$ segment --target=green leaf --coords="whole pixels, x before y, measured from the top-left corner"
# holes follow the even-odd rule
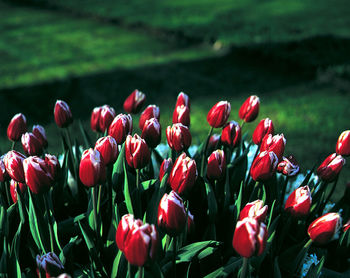
[[[141,182],[140,187],[141,185],[141,190],[146,191],[152,187],[158,180],[156,179],[151,179],[143,182]]]
[[[240,211],[241,211],[242,199],[243,186],[244,182],[242,180],[240,187],[239,195],[238,196],[235,202],[236,212],[236,219],[240,218],[239,217]]]
[[[85,148],[90,148],[88,147],[92,146],[91,139],[83,126],[81,121],[79,118],[78,122],[79,128],[84,140]]]
[[[119,250],[116,257],[115,257],[112,268],[111,278],[113,278],[117,277],[119,266],[120,268],[120,263],[122,255],[122,251],[120,250]]]
[[[208,215],[210,221],[214,221],[217,214],[217,204],[216,200],[215,195],[210,184],[206,182],[205,181],[205,186],[207,195],[208,207],[207,215]]]
[[[280,270],[278,261],[278,257],[276,257],[274,261],[274,278],[282,278],[281,272]]]
[[[113,186],[116,186],[121,178],[124,170],[125,151],[125,143],[123,143],[121,150],[116,161],[113,166],[112,177],[112,182]]]
[[[59,256],[60,260],[61,261],[63,265],[65,265],[67,256],[73,247],[75,246],[78,239],[78,236],[74,236],[76,237],[71,238],[69,242],[65,245],[61,251]]]
[[[274,210],[275,206],[276,200],[274,200],[271,207],[268,221],[267,224],[268,222],[267,227],[268,230],[269,228],[271,223]]]
[[[1,203],[0,208],[0,239],[1,241],[2,237],[7,237],[8,232],[7,217],[7,212],[4,206]],[[13,205],[10,207],[11,208]]]
[[[125,161],[123,164],[124,172],[124,191],[125,201],[128,212],[129,213],[134,215],[134,211],[132,202],[129,188],[128,177],[125,165]]]
[[[188,245],[187,245],[182,248],[178,250],[177,257],[177,263],[180,262],[189,262],[206,248],[210,247],[214,247],[217,248],[221,245],[219,242],[215,241],[205,241],[203,242],[198,242]]]
[[[232,276],[231,274],[239,268],[242,264],[242,258],[240,258],[232,257],[223,268],[222,266],[213,272],[205,276],[205,278],[210,278],[223,277]]]

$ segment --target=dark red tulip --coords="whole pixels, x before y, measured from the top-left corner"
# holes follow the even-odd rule
[[[37,255],[36,260],[38,274],[38,276],[40,272],[40,277],[52,278],[55,277],[59,276],[64,271],[64,267],[58,256],[54,253],[50,252],[42,256]]]
[[[251,177],[256,181],[263,181],[268,179],[275,173],[277,166],[278,162],[278,158],[274,152],[269,152],[265,151],[263,152],[262,152],[256,157],[251,166],[250,173]]]
[[[148,120],[147,119],[143,127],[142,133],[141,136],[146,142],[147,144],[150,148],[154,148],[160,143],[161,139],[161,127],[159,122],[156,118],[152,118]]]
[[[234,121],[230,121],[223,127],[221,137],[221,142],[225,145],[229,147],[233,148],[239,144],[241,140],[241,129],[240,125],[236,122]]]
[[[55,180],[60,169],[60,165],[58,160],[56,156],[48,154],[45,154],[45,161],[47,165],[49,171],[53,179]]]
[[[284,149],[285,151],[286,140],[283,134],[273,136],[272,134],[267,134],[263,139],[260,148],[260,152],[267,151],[273,151],[277,156],[279,161],[281,161],[283,157]]]
[[[345,130],[347,131],[342,132],[338,139],[336,146],[336,153],[339,155],[345,156],[349,156],[350,154],[350,130]]]
[[[325,244],[332,240],[341,227],[341,218],[339,214],[337,213],[328,213],[313,221],[309,226],[307,231],[312,241],[318,244]]]
[[[186,223],[186,219],[187,217],[183,201],[179,195],[174,191],[172,191],[168,194],[165,193],[161,200],[159,204],[158,211],[158,226],[166,231],[166,233],[172,236],[176,236],[180,234],[184,230]]]
[[[107,129],[108,129],[114,119],[116,115],[115,110],[111,107],[108,105],[103,105],[101,108],[101,113],[99,119],[100,130],[103,132]]]
[[[131,134],[133,126],[131,115],[122,114],[118,114],[114,119],[109,128],[108,134],[114,138],[119,145],[123,144],[127,136]]]
[[[129,166],[135,169],[141,169],[143,168],[149,163],[151,158],[149,149],[144,139],[142,139],[139,135],[135,134],[134,136],[128,135],[128,136],[125,143],[125,154],[126,160]]]
[[[167,158],[169,159],[164,159],[160,167],[159,175],[159,179],[161,182],[166,172],[167,174],[169,168],[170,171],[173,166],[173,163],[171,158]]]
[[[224,178],[226,169],[226,161],[224,153],[224,151],[220,150],[216,150],[209,156],[208,160],[207,171],[207,175],[208,179],[217,180]]]
[[[213,134],[209,139],[208,143],[207,152],[207,153],[211,153],[215,150],[218,149],[218,145],[220,141],[221,137],[219,134]]]
[[[335,153],[333,153],[326,158],[318,168],[317,171],[317,175],[323,180],[329,182],[331,182],[335,180],[342,168],[345,163],[345,159],[340,155],[338,155]]]
[[[176,106],[173,113],[173,124],[177,123],[181,123],[184,125],[189,127],[190,125],[190,110],[187,106],[183,105],[179,106]]]
[[[80,162],[79,171],[79,176],[81,181],[84,185],[88,187],[92,187],[97,185],[105,181],[106,175],[105,165],[102,157],[99,151],[98,151],[91,148],[84,151]]]
[[[227,121],[230,114],[231,108],[231,106],[229,102],[225,101],[221,101],[217,103],[212,107],[207,115],[207,120],[209,124],[211,127],[216,128],[223,127]]]
[[[33,134],[33,133],[27,132],[22,135],[22,139],[21,140],[23,149],[27,155],[41,155],[43,151],[43,147],[41,143],[37,137]]]
[[[190,100],[187,94],[186,94],[182,92],[180,92],[177,98],[176,105],[175,105],[176,107],[179,106],[183,105],[189,108],[190,110]]]
[[[8,179],[9,177],[7,172],[6,169],[4,161],[5,155],[4,155],[0,157],[0,182],[2,182]]]
[[[172,127],[168,126],[166,130],[166,134],[167,140],[169,147],[177,152],[180,152],[187,149],[191,144],[192,140],[192,137],[188,127],[180,123],[176,123],[178,124],[173,124]]]
[[[255,218],[258,222],[263,222],[265,221],[268,209],[268,207],[266,204],[264,207],[264,202],[261,200],[256,200],[256,201],[248,203],[245,206],[241,211],[239,217],[239,221],[240,221],[247,217]]]
[[[47,148],[48,144],[48,143],[45,130],[41,125],[34,125],[32,131],[32,132],[35,136],[40,142],[42,146],[42,148]]]
[[[298,163],[294,157],[292,155],[288,157],[289,158],[283,157],[283,160],[278,164],[277,169],[278,172],[281,173],[286,176],[294,176],[299,173],[299,167]]]
[[[238,254],[243,257],[249,258],[255,255],[260,256],[264,252],[268,235],[267,229],[265,224],[256,220],[255,218],[247,217],[242,220],[237,222],[236,228],[234,234],[232,243],[233,247]]]
[[[108,136],[103,137],[99,138],[95,145],[95,150],[99,151],[103,159],[104,164],[107,165],[114,163],[117,159],[119,153],[118,146],[114,138],[113,137],[108,135]]]
[[[9,176],[13,179],[18,182],[24,183],[25,182],[25,178],[23,166],[23,161],[26,157],[22,154],[16,151],[10,151],[5,155],[4,160],[4,162],[6,170]]]
[[[131,214],[125,214],[121,219],[118,225],[116,233],[116,242],[118,247],[121,251],[125,251],[124,250],[126,239],[129,233],[131,233],[134,226],[134,221],[139,222],[135,225],[140,226],[142,226],[142,221],[138,219],[139,220],[135,220],[133,215]]]
[[[308,186],[303,186],[305,187],[300,187],[293,191],[291,195],[288,198],[285,204],[285,210],[289,212],[292,215],[296,217],[300,217],[307,216],[309,213],[312,201],[311,194]]]
[[[102,132],[102,131],[100,127],[100,119],[102,107],[95,107],[92,112],[90,120],[90,125],[92,130],[96,132]]]
[[[54,111],[54,115],[55,121],[58,127],[63,128],[68,127],[73,121],[73,119],[71,111],[67,103],[61,100],[57,100],[55,106]]]
[[[18,190],[20,190],[20,191],[23,195],[27,188],[27,185],[24,183],[20,183],[15,181],[11,179],[10,184],[10,190],[11,198],[14,204],[15,203],[16,203],[18,198],[17,195]]]
[[[259,111],[260,102],[259,97],[255,96],[257,95],[253,95],[249,97],[245,101],[240,108],[239,113],[239,118],[245,121],[246,122],[251,122],[255,120],[257,118]]]
[[[123,105],[124,110],[128,113],[135,114],[137,114],[141,109],[146,99],[146,98],[145,94],[140,91],[136,89],[128,96]]]
[[[36,156],[31,156],[23,160],[23,165],[25,176],[25,181],[31,191],[35,194],[39,194],[47,192],[53,184],[53,178],[50,173],[50,169],[49,168],[44,160]]]
[[[149,105],[142,113],[140,117],[139,124],[140,131],[141,130],[143,130],[144,125],[146,121],[151,119],[154,118],[156,118],[159,122],[160,118],[160,111],[158,106],[154,105]]]
[[[252,139],[255,144],[260,145],[264,137],[268,134],[273,134],[274,132],[274,127],[273,122],[268,118],[266,118],[261,120],[255,129],[253,134]]]
[[[8,126],[7,131],[7,137],[12,141],[19,141],[23,133],[25,133],[27,130],[26,118],[22,113],[18,113],[12,118]]]

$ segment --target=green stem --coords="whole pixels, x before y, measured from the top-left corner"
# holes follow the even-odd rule
[[[177,236],[173,237],[173,256],[172,260],[173,268],[174,277],[176,278],[177,277],[176,274],[176,261],[177,245],[177,237],[175,237]]]
[[[169,248],[171,240],[171,237],[168,235],[166,235],[166,241],[165,248],[164,252],[166,253]]]
[[[97,227],[97,211],[96,196],[95,187],[92,187],[92,193],[93,209],[93,213],[94,225],[94,229],[97,234],[98,234]]]
[[[143,268],[141,265],[139,268],[138,274],[138,278],[143,278]]]
[[[247,272],[249,271],[248,267],[249,269],[249,259],[244,257],[243,258],[242,269],[241,271],[240,278],[244,278],[247,276]]]
[[[11,150],[14,150],[16,143],[16,141],[12,141],[11,148]]]
[[[242,130],[244,125],[245,125],[246,122],[243,120],[241,122],[241,130]]]
[[[308,248],[312,243],[313,242],[312,239],[308,239],[310,240],[308,241],[307,242],[304,246],[304,248]]]
[[[312,189],[310,193],[312,196],[315,190],[322,182],[320,179]]]
[[[53,233],[53,229],[51,220],[50,215],[50,211],[48,203],[49,193],[49,192],[45,194],[44,195],[44,204],[47,215],[47,219],[49,227],[50,242],[51,252],[54,252]]]
[[[131,269],[131,265],[128,261],[128,277],[131,278],[132,278]]]
[[[201,167],[201,171],[200,173],[203,178],[204,173],[205,163],[206,153],[209,141],[213,131],[213,127],[211,127],[206,140],[202,156]]]
[[[326,205],[330,199],[334,192],[338,182],[338,178],[337,176],[336,180],[335,180],[332,188],[331,191],[327,197],[324,203],[324,205]]]
[[[2,182],[2,183],[5,188],[6,194],[8,205],[9,207],[11,204],[11,199],[9,189],[10,184],[7,182],[6,181]],[[19,188],[17,183],[16,181],[16,191],[18,192],[17,190],[19,190]]]
[[[97,206],[97,213],[99,213],[100,209],[101,198],[102,186],[103,185],[99,185],[98,190]]]
[[[285,197],[286,189],[289,179],[289,176],[286,176],[285,182],[282,189],[282,193],[280,199],[280,209],[283,209],[284,197]]]
[[[136,169],[136,187],[137,191],[139,191],[140,179],[140,169]]]

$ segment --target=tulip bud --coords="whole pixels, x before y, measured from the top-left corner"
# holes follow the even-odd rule
[[[84,185],[88,187],[92,187],[101,183],[105,181],[106,176],[105,169],[105,165],[102,157],[99,151],[98,151],[91,148],[84,151],[80,162],[79,171],[79,176],[81,181]]]
[[[168,126],[166,130],[166,134],[167,140],[169,147],[177,152],[180,152],[187,149],[191,144],[192,138],[191,134],[187,126],[185,126],[180,123],[176,123],[178,124],[173,124],[172,127]]]
[[[218,134],[214,134],[209,138],[207,150],[208,153],[212,153],[214,150],[218,149],[218,144],[221,138],[222,137]]]
[[[8,126],[7,131],[7,137],[12,141],[17,141],[21,138],[22,134],[26,132],[27,131],[26,118],[22,113],[18,113],[12,118]]]
[[[146,120],[145,124],[144,124],[141,136],[146,142],[147,144],[150,148],[154,148],[160,143],[161,139],[161,127],[157,119],[155,118],[151,118],[153,119]]]
[[[108,134],[114,138],[119,145],[123,144],[127,136],[131,134],[133,126],[131,115],[122,114],[118,114],[114,119],[109,128]]]
[[[160,117],[160,111],[158,106],[154,105],[149,105],[142,113],[139,120],[139,127],[142,131],[144,126],[144,125],[146,121],[150,119],[155,118],[159,121]]]
[[[106,129],[108,129],[114,119],[116,115],[115,110],[111,107],[108,105],[103,105],[101,108],[100,116],[99,119],[99,123],[100,129],[103,133]]]
[[[274,127],[273,122],[268,118],[266,118],[261,120],[255,129],[252,138],[253,141],[256,145],[260,145],[262,141],[263,138],[268,134],[273,134],[274,132]]]
[[[236,228],[234,234],[232,243],[233,247],[238,254],[245,258],[249,258],[255,255],[260,256],[264,252],[268,235],[267,229],[265,224],[261,222],[258,222],[255,218],[247,217],[242,220],[237,222]]]
[[[101,128],[100,127],[100,118],[102,107],[95,107],[92,112],[90,122],[91,129],[96,132],[102,132]]]
[[[64,267],[60,260],[55,253],[51,252],[48,253],[42,256],[37,255],[36,260],[37,265],[38,269],[38,275],[40,275],[40,277],[45,277],[49,278],[52,277],[56,277],[61,274],[64,270]]]
[[[333,153],[326,158],[318,168],[317,171],[317,175],[323,180],[329,182],[331,182],[335,180],[342,168],[345,163],[345,159],[340,155],[338,155],[335,153]]]
[[[214,128],[216,128],[223,127],[228,119],[230,114],[231,108],[231,106],[229,102],[225,101],[220,101],[212,107],[207,115],[207,120],[210,126]]]
[[[251,166],[250,173],[251,177],[256,181],[262,181],[267,180],[275,173],[278,162],[278,159],[275,153],[273,152],[264,151],[259,154],[254,160]]]
[[[54,115],[55,121],[58,127],[63,128],[68,127],[73,121],[72,113],[71,112],[69,107],[67,103],[61,100],[57,100],[55,106],[54,111]]]
[[[99,152],[103,159],[104,164],[106,165],[114,163],[117,159],[119,153],[118,146],[114,138],[113,137],[108,135],[109,136],[99,138],[95,145],[95,150],[99,151]]]
[[[45,130],[44,127],[43,127],[39,125],[34,125],[32,131],[32,132],[39,141],[42,147],[42,148],[46,148],[48,145],[48,143]]]
[[[134,136],[128,135],[128,136],[125,143],[125,152],[126,160],[129,166],[135,169],[141,169],[145,167],[150,161],[150,152],[148,147],[144,139],[142,139],[139,135],[135,134]]]
[[[55,181],[57,175],[60,168],[60,165],[58,160],[56,156],[48,154],[45,154],[45,162],[52,177]]]
[[[312,201],[311,194],[308,186],[303,186],[305,187],[300,187],[293,191],[289,197],[288,198],[285,205],[285,210],[291,214],[292,216],[299,217],[307,216],[309,213]]]
[[[186,223],[186,213],[183,201],[179,195],[174,191],[170,191],[169,195],[165,193],[161,200],[159,204],[158,211],[158,226],[166,231],[166,233],[172,236],[177,236],[182,232],[185,227]]]
[[[291,156],[287,157],[289,158],[283,157],[283,160],[278,164],[277,169],[278,172],[281,173],[286,176],[295,176],[299,171],[299,167],[298,163],[292,154]]]
[[[264,207],[264,202],[261,200],[256,200],[256,201],[249,203],[247,203],[243,209],[241,211],[239,217],[239,221],[243,220],[244,218],[249,217],[256,219],[259,223],[265,221],[268,209],[268,207],[266,204]]]
[[[349,156],[350,154],[350,130],[345,130],[347,131],[342,132],[338,139],[336,146],[336,153],[339,155],[345,156]]]
[[[32,156],[23,160],[23,165],[25,176],[25,181],[31,191],[35,194],[39,194],[47,192],[53,184],[53,178],[50,173],[50,169],[49,168],[44,160],[36,156]]]
[[[24,183],[25,182],[25,178],[23,166],[23,161],[26,157],[22,154],[16,151],[10,151],[5,155],[4,160],[5,167],[7,172],[11,178],[18,182]]]
[[[181,123],[184,125],[189,127],[190,125],[190,111],[188,107],[184,105],[180,105],[182,106],[176,106],[173,113],[173,124],[177,123]]]
[[[118,225],[116,233],[116,241],[118,248],[122,251],[124,251],[125,242],[128,235],[132,230],[134,225],[135,220],[133,215],[131,214],[125,214],[121,219]],[[142,226],[142,222],[141,220],[137,220],[135,221],[140,222],[136,225],[141,226]]]
[[[208,179],[216,180],[220,180],[221,179],[225,176],[226,166],[226,161],[224,153],[222,150],[216,150],[209,156],[208,160],[207,171],[207,175]]]
[[[10,190],[11,198],[13,201],[13,203],[16,203],[18,199],[17,194],[18,190],[20,190],[20,191],[23,195],[26,189],[27,189],[27,185],[24,183],[20,183],[15,181],[11,179],[10,184]]]
[[[173,168],[173,163],[171,158],[167,158],[169,159],[164,159],[160,167],[159,175],[159,179],[161,182],[166,172],[167,174],[169,168],[171,170],[172,166]]]
[[[145,94],[140,91],[136,89],[128,96],[123,105],[124,110],[128,113],[135,114],[136,114],[141,111],[142,106],[146,99],[146,98]]]
[[[245,121],[246,122],[251,122],[255,120],[257,118],[259,111],[260,102],[259,97],[255,96],[257,95],[253,95],[249,97],[245,101],[240,108],[239,113],[239,118]]]
[[[198,175],[197,169],[195,161],[187,157],[185,153],[183,153],[177,158],[170,174],[168,182],[171,186],[171,188],[181,196],[186,195],[191,189],[194,185]]]
[[[0,182],[3,182],[8,179],[8,173],[7,173],[5,165],[4,160],[5,155],[4,155],[0,157]]]
[[[233,148],[239,144],[241,140],[241,130],[240,126],[237,122],[233,121],[230,121],[223,127],[221,137],[221,142],[225,145],[229,147]]]
[[[342,225],[341,222],[341,218],[339,214],[337,213],[328,213],[313,221],[309,226],[307,231],[312,241],[319,244],[325,244],[334,238],[337,233]]]
[[[279,161],[283,160],[282,159],[285,148],[286,143],[286,139],[285,139],[283,134],[274,136],[271,134],[267,134],[263,139],[260,148],[260,152],[267,151],[273,151],[277,156]]]
[[[190,100],[187,94],[186,94],[182,92],[180,92],[177,98],[176,105],[175,105],[176,107],[179,106],[183,105],[189,108],[190,110]]]
[[[27,132],[23,134],[21,140],[23,149],[27,155],[41,155],[43,151],[43,148],[41,143],[37,137],[32,133]]]

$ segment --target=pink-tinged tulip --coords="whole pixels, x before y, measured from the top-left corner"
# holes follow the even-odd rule
[[[4,155],[0,157],[0,182],[2,182],[8,179],[8,177],[9,177],[7,172],[6,169],[5,165],[4,160],[5,155]]]
[[[313,221],[309,226],[307,231],[312,241],[318,244],[325,244],[334,238],[337,233],[342,225],[341,222],[341,218],[339,214],[337,213],[328,213]]]
[[[240,125],[236,122],[234,121],[230,121],[223,127],[221,137],[221,142],[225,145],[229,147],[233,148],[239,144],[241,140],[241,129]]]
[[[187,218],[185,209],[183,201],[179,195],[174,191],[172,191],[168,194],[165,193],[161,200],[159,204],[158,211],[158,226],[166,231],[166,233],[172,236],[176,236],[180,234],[184,230],[186,223],[186,218]]]
[[[347,224],[346,222],[343,226],[343,232],[345,233],[350,227],[350,218],[347,222]]]
[[[41,277],[51,278],[59,276],[64,271],[64,267],[58,256],[54,253],[50,252],[42,256],[37,255],[36,260],[38,276]]]
[[[91,114],[90,123],[91,129],[96,132],[102,132],[102,131],[100,127],[100,118],[102,107],[95,107],[92,112]]]
[[[48,154],[45,154],[45,162],[52,177],[55,180],[60,169],[60,165],[58,160],[56,156]]]
[[[49,168],[44,160],[36,156],[32,156],[27,158],[23,160],[23,165],[25,176],[25,181],[31,191],[35,194],[39,194],[47,192],[53,184],[53,178],[50,173],[50,169]]]
[[[178,124],[173,124],[172,127],[168,126],[166,130],[166,134],[167,140],[169,147],[177,152],[180,152],[187,149],[191,144],[192,140],[192,137],[188,127],[180,123],[176,123]]]
[[[99,151],[103,159],[104,164],[106,165],[111,164],[115,162],[117,158],[119,153],[118,146],[114,138],[113,137],[108,135],[108,136],[103,137],[99,138],[95,145],[95,150]]]
[[[11,179],[10,184],[10,190],[11,198],[14,204],[15,203],[16,203],[18,199],[17,194],[18,190],[20,190],[20,191],[23,195],[26,189],[27,189],[27,185],[24,183],[19,183]]]
[[[34,125],[32,131],[32,132],[39,141],[41,143],[42,147],[43,148],[47,148],[48,144],[48,143],[45,130],[41,125]]]
[[[32,133],[28,132],[27,132],[23,134],[21,140],[23,149],[27,155],[41,155],[43,151],[43,147],[41,143],[37,137]]]
[[[267,134],[263,139],[260,148],[260,152],[267,151],[273,151],[277,156],[279,161],[281,161],[283,157],[284,149],[285,151],[286,140],[283,134],[273,136],[272,134]]]
[[[260,145],[264,137],[268,134],[273,134],[274,132],[274,126],[272,120],[268,119],[270,118],[266,118],[261,120],[255,129],[252,138],[253,142],[257,145]]]
[[[133,124],[131,115],[122,114],[118,114],[114,119],[109,128],[108,134],[114,138],[119,145],[123,144],[127,136],[131,134],[133,128]]]
[[[73,121],[73,119],[71,111],[67,103],[61,100],[57,100],[54,109],[54,115],[55,121],[58,127],[63,128],[68,127]]]
[[[231,109],[231,106],[229,102],[225,101],[220,101],[212,107],[207,115],[207,120],[210,126],[214,128],[216,128],[223,127],[227,121],[229,117]]]
[[[106,174],[105,165],[102,157],[99,151],[98,151],[91,148],[84,151],[80,162],[79,171],[79,176],[81,181],[84,185],[88,187],[92,187],[97,185],[105,181]]]
[[[121,219],[118,225],[116,233],[116,241],[118,248],[122,251],[124,251],[125,242],[128,235],[132,230],[134,225],[134,223],[135,221],[139,223],[135,224],[138,226],[142,226],[142,221],[138,219],[139,220],[135,220],[133,215],[131,214],[125,214]]]
[[[12,141],[19,141],[23,133],[25,133],[27,130],[26,118],[22,113],[18,113],[12,118],[8,126],[7,131],[7,137]]]
[[[209,156],[208,160],[207,171],[207,175],[208,179],[214,180],[218,180],[222,179],[225,175],[226,167],[226,161],[224,153],[224,151],[220,150],[216,150]]]
[[[255,255],[260,256],[264,252],[268,235],[267,229],[265,224],[256,220],[255,218],[246,217],[242,220],[237,222],[236,228],[234,234],[232,243],[233,247],[238,254],[245,258],[249,258]]]
[[[171,186],[171,188],[181,196],[186,195],[191,189],[194,185],[198,175],[197,169],[195,161],[187,157],[185,153],[183,153],[176,160],[169,177],[168,181]]]
[[[136,89],[128,96],[123,105],[124,110],[128,113],[135,114],[137,114],[141,109],[146,99],[146,98],[145,94],[140,91]]]
[[[280,162],[279,163],[277,167],[277,172],[281,173],[286,176],[294,176],[299,173],[299,167],[298,163],[292,154],[291,156],[287,157],[289,158],[283,157],[283,160]]]
[[[101,113],[99,119],[100,130],[103,132],[107,129],[108,129],[114,119],[116,115],[115,110],[111,107],[108,105],[103,105],[101,108]]]
[[[255,96],[257,95],[253,95],[249,97],[245,101],[240,108],[239,113],[239,118],[245,121],[246,122],[251,122],[255,120],[257,118],[259,111],[260,102],[259,97]]]
[[[168,171],[169,168],[169,171],[172,169],[173,165],[172,159],[170,158],[166,159],[164,159],[160,167],[159,174],[159,179],[161,182],[164,176]]]
[[[149,105],[142,113],[139,120],[139,126],[140,130],[143,130],[144,125],[146,121],[152,119],[152,118],[156,118],[159,122],[160,118],[160,111],[158,106],[154,105]]]
[[[218,149],[218,145],[220,141],[221,137],[219,134],[213,134],[209,139],[208,143],[207,152],[207,153],[211,153],[215,150]]]
[[[249,217],[256,219],[259,222],[263,222],[265,221],[268,209],[268,207],[266,204],[264,207],[264,202],[261,200],[256,200],[256,201],[248,203],[245,206],[241,211],[239,217],[239,221],[243,220],[244,218]]]
[[[269,152],[265,151],[263,152],[262,152],[256,157],[251,166],[250,173],[251,177],[256,181],[264,181],[269,179],[276,171],[277,166],[278,162],[278,158],[274,152]]]
[[[4,160],[4,162],[6,170],[9,176],[14,180],[18,182],[24,183],[25,182],[25,178],[23,166],[23,162],[26,157],[22,154],[16,151],[10,151],[5,155]]]
[[[142,139],[139,135],[135,134],[134,136],[128,135],[128,136],[125,143],[125,154],[126,160],[129,166],[135,169],[141,169],[143,168],[149,163],[151,158],[149,149],[144,139]]]
[[[177,98],[176,105],[175,105],[176,107],[179,106],[183,105],[189,108],[190,110],[190,100],[187,94],[186,94],[182,92],[180,92]]]
[[[307,216],[309,213],[312,201],[311,194],[308,186],[303,186],[305,187],[300,187],[293,191],[291,195],[288,198],[285,204],[285,211],[289,212],[292,215],[296,217],[300,217]]]
[[[173,124],[177,123],[181,123],[184,125],[189,127],[190,125],[190,111],[188,107],[184,105],[180,105],[182,106],[176,106],[173,113]]]
[[[345,163],[345,159],[340,155],[338,155],[335,153],[333,153],[326,158],[318,168],[317,171],[317,175],[323,180],[329,182],[331,182],[335,180],[342,168]]]
[[[336,146],[336,153],[339,155],[345,156],[349,156],[350,154],[350,130],[345,130],[347,131],[342,132],[338,139]]]
[[[142,133],[141,136],[146,142],[147,144],[150,148],[154,148],[160,143],[161,139],[161,127],[159,122],[156,118],[152,118],[148,120],[147,119],[143,127]]]

